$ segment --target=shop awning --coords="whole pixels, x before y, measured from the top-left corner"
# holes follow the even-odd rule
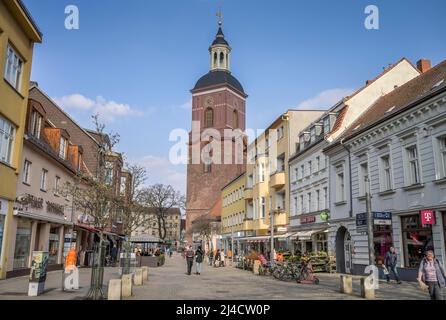
[[[29,212],[17,211],[17,214],[14,214],[17,216],[26,218],[36,220],[47,222],[64,225],[71,226],[73,225],[73,223],[62,218],[52,217],[43,216],[40,214],[31,213]]]
[[[141,243],[147,242],[148,243],[161,243],[162,241],[160,238],[153,236],[145,234],[145,235],[132,236],[130,239],[130,242]]]
[[[312,235],[317,233],[324,232],[328,232],[328,229],[319,229],[315,230],[309,230],[296,232],[294,235],[296,236],[298,240],[311,240]]]
[[[82,224],[75,224],[75,226],[93,233],[97,233],[101,231],[100,230],[88,225]]]
[[[233,239],[239,241],[256,242],[266,242],[271,240],[271,236],[267,235],[266,236],[248,237],[239,238],[235,238]],[[288,238],[294,235],[294,233],[284,233],[286,234],[282,234],[274,235],[275,240],[276,239],[283,239]]]

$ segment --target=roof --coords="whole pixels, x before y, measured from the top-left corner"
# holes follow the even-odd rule
[[[443,81],[437,88],[446,86],[446,59],[444,61],[422,74],[414,78],[386,95],[381,97],[350,126],[339,139],[348,139],[373,126],[382,119],[390,118],[402,111],[412,103],[417,101],[427,95],[433,92],[434,88],[433,87]]]
[[[223,84],[228,85],[234,88],[243,94],[245,94],[244,90],[242,86],[238,80],[228,71],[220,70],[214,70],[209,72],[203,76],[196,82],[195,87],[191,90],[194,91],[200,89],[209,87]]]
[[[42,43],[42,34],[34,20],[29,12],[21,0],[5,0],[4,3],[10,11],[12,15],[22,27],[28,37],[33,41],[38,43]]]
[[[229,46],[228,42],[224,39],[224,35],[221,27],[219,27],[216,37],[217,38],[213,41],[212,46],[217,45],[224,45]]]
[[[237,176],[224,186],[221,190],[224,190],[225,189],[240,178],[246,174],[246,172],[244,172],[242,173]]]
[[[181,215],[181,213],[180,208],[169,208],[165,214],[168,215]],[[155,208],[149,208],[148,211],[149,209],[149,214],[152,213],[154,213]]]

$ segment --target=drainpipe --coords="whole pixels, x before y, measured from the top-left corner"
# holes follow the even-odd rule
[[[349,148],[344,144],[344,139],[341,139],[340,143],[343,148],[348,152],[348,159],[349,175],[349,179],[350,185],[349,189],[350,193],[350,206],[349,215],[351,219],[353,217],[352,204],[353,206],[352,197],[352,179],[351,160],[351,152]]]

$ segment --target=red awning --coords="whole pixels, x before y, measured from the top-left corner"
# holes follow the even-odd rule
[[[81,228],[90,232],[96,233],[100,232],[100,230],[91,226],[84,224],[77,224],[75,225]]]

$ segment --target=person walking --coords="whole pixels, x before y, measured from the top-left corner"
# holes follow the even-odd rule
[[[224,250],[223,248],[220,252],[220,266],[224,267],[225,265],[225,255]]]
[[[228,257],[229,262],[232,267],[232,253],[233,255],[231,248],[229,248],[227,257]]]
[[[216,250],[214,262],[214,267],[219,267],[221,262],[220,250],[218,250],[220,249]]]
[[[439,261],[435,256],[433,250],[428,250],[425,255],[420,264],[417,281],[422,289],[428,289],[431,299],[432,300],[443,300],[442,290],[446,285],[446,275],[444,269]]]
[[[385,256],[384,263],[386,267],[387,271],[386,275],[387,281],[388,284],[390,281],[390,275],[391,271],[393,273],[398,284],[402,284],[401,283],[397,269],[397,254],[395,248],[391,246]]]
[[[193,264],[193,260],[195,256],[195,253],[191,246],[189,246],[186,252],[185,257],[186,255],[187,269],[187,274],[190,275],[191,275],[192,268]]]
[[[202,269],[203,259],[204,253],[201,246],[198,246],[198,248],[195,253],[196,259],[196,274],[199,275],[201,274]]]

